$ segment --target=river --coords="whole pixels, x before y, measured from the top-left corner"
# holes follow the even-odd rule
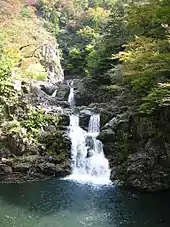
[[[169,213],[170,203],[170,193],[166,192],[153,194],[137,192],[118,188],[111,185],[105,186],[77,183],[71,180],[59,180],[55,179],[36,183],[14,184],[0,184],[0,227],[89,227],[170,227],[170,217]]]

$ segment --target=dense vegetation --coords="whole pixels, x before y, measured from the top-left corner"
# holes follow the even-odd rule
[[[55,0],[23,1],[31,4],[25,5],[18,1],[12,0],[7,2],[1,1],[0,32],[0,94],[1,106],[0,105],[1,125],[4,118],[14,122],[20,115],[22,111],[16,111],[21,104],[20,99],[23,94],[15,89],[14,80],[28,81],[45,79],[47,75],[43,62],[38,60],[40,50],[38,48],[40,44],[47,38],[52,42],[58,41],[60,45],[63,64],[66,77],[72,78],[83,77],[87,77],[93,87],[95,84],[104,87],[105,92],[128,86],[135,94],[138,100],[138,111],[149,114],[159,106],[165,105],[169,105],[170,97],[170,50],[170,30],[169,26],[170,22],[170,6],[168,0],[148,0],[144,1],[118,0],[99,0],[95,1],[87,0]],[[115,68],[121,64],[121,76],[115,80]],[[43,26],[40,25],[37,15],[42,16]],[[48,35],[53,33],[53,39]],[[22,29],[22,36],[19,34]],[[39,117],[39,110],[37,114]]]
[[[28,102],[24,102],[23,97],[23,89],[24,87],[29,94],[29,84],[34,81],[45,80],[47,77],[47,73],[44,65],[42,61],[40,61],[41,45],[45,42],[49,42],[56,43],[55,38],[51,36],[43,27],[43,23],[35,16],[36,8],[32,6],[27,6],[16,0],[11,0],[7,1],[0,1],[0,131],[1,139],[3,139],[3,135],[8,134],[13,134],[17,133],[22,137],[29,140],[29,142],[36,141],[38,135],[38,131],[45,122],[52,121],[57,122],[57,119],[48,115],[44,115],[44,111],[40,108],[34,107]]]
[[[169,36],[170,30],[169,26],[170,22],[170,6],[168,0],[148,0],[144,1],[118,0],[111,0],[105,1],[101,0],[95,1],[86,0],[82,1],[74,0],[67,1],[63,0],[56,0],[54,1],[40,1],[39,5],[44,17],[49,21],[45,25],[48,29],[53,31],[60,44],[63,58],[63,64],[66,76],[73,78],[76,77],[86,77],[95,79],[95,83],[104,84],[115,89],[112,85],[116,82],[112,77],[116,65],[121,64],[123,73],[123,79],[121,79],[121,86],[129,86],[132,91],[135,92],[139,100],[139,111],[150,114],[156,108],[161,105],[168,105],[170,96],[169,87],[170,60],[169,43],[170,39]]]

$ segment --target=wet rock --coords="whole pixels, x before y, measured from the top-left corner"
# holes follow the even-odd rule
[[[87,90],[84,85],[84,79],[74,79],[76,80],[72,80],[74,81],[73,85],[75,93],[75,98],[76,106],[87,106],[92,102],[92,98],[90,93]]]
[[[92,149],[94,148],[94,141],[92,137],[91,136],[87,136],[86,139],[85,143],[86,141],[86,146]]]
[[[80,127],[84,129],[85,130],[89,129],[88,128],[89,121],[92,114],[93,113],[89,110],[83,109],[85,110],[81,110],[79,116],[79,123]]]
[[[106,129],[110,128],[114,129],[114,127],[117,121],[117,118],[116,117],[112,118],[107,124],[106,123],[102,129]]]
[[[88,150],[86,158],[89,158],[93,156],[93,150]]]

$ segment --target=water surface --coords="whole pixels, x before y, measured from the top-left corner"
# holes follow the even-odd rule
[[[59,180],[55,179],[44,182],[24,184],[0,184],[0,227],[89,227],[87,226],[96,227],[170,227],[170,217],[169,213],[170,203],[170,193],[149,194],[129,191],[110,186],[97,186],[86,184],[80,184],[73,181]]]

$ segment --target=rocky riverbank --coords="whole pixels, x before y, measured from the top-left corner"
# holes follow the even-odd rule
[[[0,182],[17,181],[24,181],[41,179],[46,176],[65,176],[70,174],[70,141],[68,137],[69,116],[63,113],[62,107],[57,105],[57,98],[49,96],[40,89],[40,87],[32,87],[31,93],[24,95],[21,99],[21,103],[28,107],[28,109],[24,107],[20,109],[20,115],[16,122],[5,122],[7,128],[1,128],[1,137],[0,141],[1,145],[0,152]],[[35,113],[29,119],[25,120],[30,108],[34,108]],[[36,121],[40,120],[39,117],[42,118],[40,125],[36,125]],[[29,132],[28,124],[30,124],[30,130],[32,131]],[[22,133],[24,129],[26,133]],[[46,105],[43,104],[46,100]],[[42,111],[41,114],[37,111]],[[10,128],[10,123],[13,124]],[[30,137],[27,136],[30,132]],[[33,118],[33,117],[35,117],[35,122]],[[36,134],[36,139],[34,138]],[[21,115],[22,110],[22,117]]]

